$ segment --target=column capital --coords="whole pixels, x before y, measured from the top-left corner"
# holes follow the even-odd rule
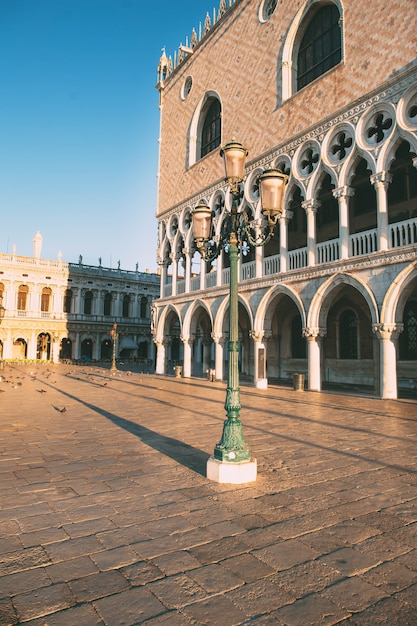
[[[352,197],[353,196],[355,192],[353,188],[346,185],[345,185],[338,188],[332,190],[332,192],[333,196],[337,199],[341,198]]]
[[[308,340],[312,340],[325,337],[327,334],[327,330],[326,328],[318,327],[303,327],[302,332],[303,336]]]
[[[382,186],[386,189],[391,181],[392,181],[392,176],[390,172],[385,171],[381,171],[370,176],[370,180],[371,182],[375,187]]]
[[[264,337],[264,330],[262,329],[255,329],[249,331],[249,335],[252,340],[256,343],[261,343]]]
[[[222,333],[216,333],[212,332],[211,335],[211,337],[215,344],[224,344],[226,340],[226,335]]]
[[[313,199],[309,199],[302,202],[301,205],[307,213],[316,213],[318,208],[322,205],[321,204],[318,200]]]
[[[377,323],[379,324],[374,324],[372,328],[373,332],[377,335],[378,339],[383,340],[390,340],[397,339],[399,335],[404,329],[404,324],[400,323],[387,324],[383,323]]]

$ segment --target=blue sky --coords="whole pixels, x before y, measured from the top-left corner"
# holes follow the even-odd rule
[[[56,259],[60,250],[64,260],[77,262],[81,253],[85,264],[97,265],[99,256],[105,266],[116,267],[119,260],[123,269],[156,270],[156,189],[157,181],[159,117],[156,71],[162,47],[171,55],[186,38],[219,3],[212,0],[161,0],[149,2],[145,0],[0,0],[0,252],[12,252],[15,245],[17,255],[33,256],[33,235],[39,230],[43,237],[42,257]]]

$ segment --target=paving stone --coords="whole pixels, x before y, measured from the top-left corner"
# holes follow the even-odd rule
[[[163,555],[154,557],[153,561],[158,568],[168,576],[179,573],[188,571],[200,567],[201,563],[187,552],[185,551],[178,551]]]
[[[125,577],[118,571],[97,572],[69,582],[69,586],[77,601],[78,602],[88,602],[123,591],[131,587]]]
[[[27,623],[31,626],[71,626],[69,625],[92,626],[101,625],[104,623],[93,607],[85,603],[84,605],[76,606],[49,615],[45,618],[34,619]]]
[[[327,566],[321,561],[316,560],[304,563],[283,571],[279,572],[270,578],[278,585],[296,598],[301,598],[309,594],[318,592],[332,585],[343,578],[343,575],[332,568]]]
[[[198,583],[208,594],[216,594],[242,586],[244,583],[244,578],[234,573],[222,564],[211,564],[198,569],[194,569],[188,572],[188,576]]]
[[[294,600],[294,596],[284,590],[277,585],[270,579],[262,579],[244,585],[234,590],[227,593],[226,596],[230,600],[249,616],[256,616],[265,613],[271,612],[278,608],[283,606]]]
[[[227,537],[202,545],[190,549],[189,553],[202,564],[206,564],[218,562],[228,557],[234,556],[249,551],[247,546],[235,537]]]
[[[159,602],[157,598],[144,587],[136,587],[95,601],[94,600],[93,605],[96,609],[106,625],[113,626],[116,624],[122,624],[125,626],[130,626],[144,621],[150,618],[166,612],[166,608]]]
[[[13,626],[18,624],[18,619],[14,608],[12,602],[11,598],[4,598],[0,600],[0,624],[9,626]]]
[[[132,586],[145,585],[150,582],[163,578],[165,575],[160,569],[151,562],[147,561],[140,561],[124,567],[119,570]]]
[[[251,554],[243,554],[238,556],[229,558],[221,562],[222,566],[227,568],[241,578],[244,582],[249,583],[261,578],[267,577],[274,573],[276,570],[258,559]]]
[[[253,551],[253,555],[265,562],[267,564],[279,571],[291,568],[298,564],[312,560],[320,554],[300,541],[295,539],[286,541],[281,541],[268,547]]]
[[[361,574],[374,567],[380,563],[380,558],[366,554],[354,548],[346,547],[327,554],[319,559],[328,566],[333,568],[337,571],[346,576],[351,576]]]
[[[198,584],[188,575],[184,573],[172,576],[153,582],[148,585],[149,590],[169,609],[176,609],[205,598],[207,594],[203,588]]]
[[[329,599],[341,608],[345,609],[350,613],[357,613],[375,604],[388,595],[380,588],[378,588],[365,581],[362,576],[356,576],[347,579],[339,581],[323,590],[321,595]]]
[[[230,626],[238,625],[243,623],[247,617],[245,613],[237,607],[228,599],[224,597],[216,597],[208,598],[185,608],[183,611],[185,615],[197,621],[198,624],[211,626],[219,622],[219,617],[222,624],[226,623]]]
[[[75,599],[69,588],[66,584],[58,584],[48,587],[43,587],[27,593],[15,595],[13,601],[19,620],[23,622],[48,615],[75,605]]]
[[[285,623],[286,626],[309,626],[313,625],[326,626],[337,624],[345,618],[349,617],[350,613],[340,608],[332,602],[323,597],[319,594],[310,595],[284,607],[278,610],[274,614],[277,619]],[[375,626],[376,622],[372,625]]]
[[[2,556],[0,563],[0,576],[9,574],[49,564],[51,561],[47,553],[44,548],[40,546],[39,546],[11,552]]]
[[[54,583],[59,582],[66,582],[97,572],[97,567],[89,556],[85,556],[67,560],[54,564],[50,565],[46,568],[46,572],[50,578]]]

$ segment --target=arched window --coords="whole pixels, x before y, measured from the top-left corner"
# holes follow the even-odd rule
[[[207,102],[202,114],[204,118],[201,129],[201,152],[200,156],[202,157],[216,149],[221,144],[221,106],[219,100],[216,98],[212,97],[207,100]]]
[[[1,311],[4,311],[3,297],[4,295],[4,284],[2,283],[0,283],[0,318],[1,316]]]
[[[112,296],[110,293],[106,293],[104,298],[103,315],[106,316],[110,316],[111,314],[111,310]]]
[[[128,318],[129,317],[130,301],[130,297],[129,295],[125,295],[123,298],[123,302],[122,315],[123,317]]]
[[[370,178],[372,173],[369,169],[365,159],[361,159],[356,167],[354,175],[351,182],[351,186],[354,191],[349,203],[349,224],[350,234],[356,233],[377,227],[377,199],[375,189],[371,183]]]
[[[21,285],[18,290],[17,307],[18,311],[26,311],[27,303],[27,298],[29,290],[29,288],[25,285]]]
[[[67,289],[64,294],[64,296],[63,309],[64,313],[71,313],[71,310],[73,293],[71,289]]]
[[[392,223],[408,220],[417,215],[417,171],[413,164],[416,154],[410,150],[410,144],[404,140],[396,150],[395,159],[390,168],[390,172],[392,176],[392,180],[388,188],[389,222]]]
[[[405,308],[403,319],[404,328],[399,338],[399,344],[400,360],[417,360],[417,302],[408,302]]]
[[[333,239],[338,238],[339,234],[339,207],[337,199],[334,196],[332,192],[335,187],[329,174],[325,174],[322,180],[320,188],[318,192],[317,199],[320,204],[317,213],[317,243],[321,243]]]
[[[342,57],[341,37],[340,16],[338,8],[333,4],[327,4],[317,9],[314,14],[305,31],[300,44],[298,52],[297,65],[297,90],[301,89],[314,80],[339,63]]]
[[[358,359],[358,348],[357,344],[358,336],[358,324],[356,314],[351,310],[344,310],[340,316],[339,323],[339,335],[340,357],[342,359]]]
[[[144,296],[142,296],[140,306],[140,318],[144,319],[147,318],[148,314],[148,301],[146,297]]]
[[[44,288],[42,289],[41,300],[41,312],[49,312],[50,308],[50,303],[52,291],[50,288]]]
[[[87,291],[85,294],[84,299],[84,314],[90,315],[92,312],[93,293],[91,291]]]

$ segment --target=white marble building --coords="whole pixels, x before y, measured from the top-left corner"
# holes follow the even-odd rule
[[[57,363],[61,360],[109,361],[112,357],[113,343],[110,334],[113,324],[117,324],[118,339],[116,343],[117,358],[132,360],[153,368],[155,355],[150,326],[152,303],[159,292],[159,277],[155,274],[84,265],[81,258],[78,264],[64,262],[60,257],[56,260],[42,259],[41,254],[42,237],[38,232],[34,239],[34,257],[28,257],[11,254],[0,254],[0,357],[5,361],[49,361]]]

